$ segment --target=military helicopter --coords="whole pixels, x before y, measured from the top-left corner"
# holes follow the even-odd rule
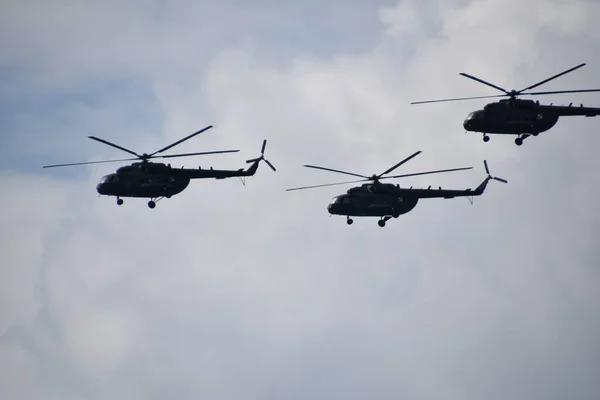
[[[263,141],[260,157],[245,161],[251,164],[248,169],[227,170],[205,169],[199,169],[172,168],[170,164],[150,162],[149,159],[160,158],[170,158],[236,152],[240,150],[228,150],[165,155],[157,155],[211,128],[211,125],[165,147],[153,153],[140,155],[130,150],[100,138],[89,136],[89,138],[116,148],[136,156],[136,158],[49,165],[42,167],[47,168],[139,160],[129,165],[118,168],[115,173],[104,176],[96,186],[97,191],[100,195],[117,196],[117,205],[123,205],[123,197],[149,198],[148,207],[154,209],[158,201],[164,198],[168,198],[181,192],[188,186],[191,179],[213,178],[222,179],[233,177],[244,177],[254,175],[258,168],[258,164],[264,160],[274,172],[276,168],[263,156],[266,145],[266,140]]]
[[[463,76],[504,92],[504,94],[487,96],[433,100],[413,102],[410,104],[418,104],[499,97],[509,96],[505,99],[485,105],[482,110],[471,112],[464,121],[463,126],[466,131],[483,133],[484,143],[490,140],[488,134],[503,134],[518,135],[514,142],[519,146],[523,144],[523,140],[531,135],[536,136],[540,133],[548,130],[556,124],[560,116],[579,116],[592,117],[600,115],[600,108],[584,107],[582,103],[580,107],[566,106],[542,105],[538,101],[518,99],[519,95],[541,95],[588,92],[598,92],[600,89],[574,90],[535,92],[525,92],[582,67],[587,64],[583,63],[577,66],[553,76],[519,91],[515,90],[508,91],[503,88],[466,73],[459,73]]]
[[[335,196],[327,207],[329,214],[346,216],[347,225],[353,224],[352,216],[359,217],[379,217],[378,226],[384,227],[387,221],[409,212],[417,205],[419,199],[428,198],[441,198],[448,199],[456,197],[471,197],[482,195],[489,181],[493,179],[507,184],[505,179],[490,176],[487,161],[483,162],[488,177],[474,190],[470,189],[462,190],[434,189],[430,186],[426,189],[402,188],[398,185],[379,182],[381,180],[472,169],[472,167],[459,168],[422,172],[391,176],[384,176],[422,152],[418,151],[381,174],[369,176],[362,175],[333,169],[310,165],[303,165],[306,167],[339,173],[364,178],[359,180],[287,189],[289,191],[353,183],[371,181],[362,185],[348,189],[346,194]]]

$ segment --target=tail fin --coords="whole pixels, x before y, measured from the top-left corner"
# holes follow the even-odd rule
[[[496,180],[507,184],[507,180],[500,178],[491,176],[486,160],[484,160],[484,165],[486,172],[488,176],[487,177],[475,190],[475,195],[482,195],[485,190],[489,181],[492,180]]]
[[[250,176],[254,175],[258,168],[260,161],[265,161],[270,168],[274,171],[276,171],[276,169],[269,161],[264,158],[264,153],[267,141],[265,139],[262,146],[261,151],[261,156],[257,158],[252,159],[245,161],[248,163],[252,163],[252,165],[246,171],[247,175]]]

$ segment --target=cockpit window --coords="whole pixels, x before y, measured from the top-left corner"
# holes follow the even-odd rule
[[[105,175],[101,180],[100,183],[115,183],[119,181],[119,179],[117,175],[115,174]]]
[[[330,204],[334,204],[339,203],[339,197],[335,196],[337,197],[335,197],[331,200]]]
[[[466,121],[479,120],[483,120],[484,118],[484,112],[480,110],[472,112],[467,116]]]

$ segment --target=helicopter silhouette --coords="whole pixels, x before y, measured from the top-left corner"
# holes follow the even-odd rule
[[[157,155],[211,128],[211,125],[150,154],[138,154],[130,150],[100,138],[89,136],[89,138],[126,152],[136,156],[136,158],[49,165],[42,167],[47,168],[139,160],[129,165],[118,168],[115,173],[104,176],[96,186],[97,191],[100,195],[117,196],[117,205],[123,205],[123,197],[149,198],[148,208],[155,208],[157,202],[164,198],[169,198],[182,192],[189,184],[191,179],[213,178],[220,179],[251,176],[255,174],[261,161],[265,161],[273,171],[276,171],[275,167],[263,157],[267,140],[262,141],[261,156],[245,161],[252,164],[246,170],[242,168],[235,170],[200,169],[172,168],[170,164],[152,162],[148,160],[158,158],[171,158],[236,152],[240,150],[227,150],[164,155]]]
[[[471,112],[463,122],[463,126],[466,131],[482,133],[484,142],[490,141],[488,134],[503,134],[518,135],[514,142],[519,146],[523,145],[523,140],[532,135],[536,136],[540,133],[548,130],[556,124],[561,116],[579,116],[592,117],[600,115],[600,108],[584,107],[582,103],[580,107],[566,106],[542,105],[538,101],[518,99],[518,96],[527,95],[542,95],[589,92],[598,92],[600,89],[569,90],[538,92],[525,92],[582,67],[587,64],[581,64],[521,90],[514,90],[508,91],[503,88],[466,73],[459,73],[463,76],[504,92],[504,94],[498,95],[446,99],[411,102],[411,104],[418,104],[442,102],[501,97],[509,96],[505,99],[484,105],[483,109]]]
[[[486,179],[474,190],[470,189],[463,190],[433,189],[429,185],[428,189],[402,188],[398,185],[380,182],[381,180],[472,169],[472,167],[468,167],[430,171],[391,176],[384,176],[422,152],[418,151],[382,173],[377,175],[367,176],[339,170],[310,165],[304,165],[304,167],[317,169],[349,175],[364,178],[359,180],[286,189],[286,191],[291,191],[361,182],[370,182],[348,189],[346,194],[342,194],[334,197],[327,208],[329,214],[346,216],[348,226],[353,223],[352,217],[381,217],[377,224],[382,228],[391,217],[396,218],[413,210],[421,198],[439,198],[450,199],[456,197],[468,197],[479,196],[483,194],[490,180],[496,180],[507,184],[505,179],[490,176],[487,161],[483,160],[487,175]]]

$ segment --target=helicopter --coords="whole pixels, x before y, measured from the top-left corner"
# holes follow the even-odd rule
[[[149,198],[148,207],[154,209],[158,201],[164,198],[169,198],[183,191],[189,184],[191,179],[211,178],[222,179],[233,177],[244,177],[254,175],[258,168],[259,163],[264,160],[274,172],[276,168],[263,157],[267,140],[262,141],[261,156],[245,161],[252,164],[246,169],[229,170],[203,169],[199,167],[198,169],[172,168],[170,164],[152,162],[148,160],[156,158],[171,158],[202,155],[238,152],[240,150],[227,150],[189,153],[168,155],[157,155],[211,128],[211,125],[150,154],[138,154],[130,150],[100,138],[89,136],[90,139],[106,144],[136,156],[136,158],[49,165],[42,168],[48,168],[92,164],[141,160],[125,166],[120,167],[114,172],[103,177],[95,188],[100,195],[117,196],[117,205],[123,205],[123,197]]]
[[[402,188],[398,185],[380,182],[381,180],[472,169],[472,167],[468,167],[431,171],[391,176],[384,176],[422,152],[418,151],[379,175],[374,174],[370,177],[353,173],[311,165],[304,165],[304,167],[334,172],[364,178],[359,180],[328,184],[292,188],[285,191],[289,191],[362,182],[370,182],[348,189],[346,194],[335,196],[327,207],[328,212],[332,215],[346,216],[346,221],[349,226],[353,223],[352,217],[380,217],[378,223],[379,227],[385,227],[388,220],[396,218],[413,210],[421,198],[439,198],[450,199],[456,197],[468,197],[479,196],[483,194],[490,180],[496,180],[507,184],[505,179],[491,176],[486,159],[483,163],[488,177],[475,189],[458,190],[438,189],[431,189],[431,185],[426,189]]]
[[[460,73],[460,75],[496,89],[505,93],[500,95],[483,96],[411,102],[411,104],[419,104],[500,97],[508,96],[508,98],[484,105],[483,109],[471,112],[462,124],[466,131],[483,133],[483,141],[487,143],[490,139],[489,134],[503,134],[518,135],[514,143],[519,146],[523,145],[523,140],[532,135],[536,136],[540,133],[548,130],[556,124],[560,116],[579,116],[592,117],[600,115],[600,108],[584,107],[582,103],[579,107],[573,107],[573,102],[566,106],[542,105],[538,101],[518,99],[520,95],[541,95],[588,92],[598,92],[600,89],[572,90],[537,92],[525,92],[573,71],[587,65],[583,63],[581,64],[521,90],[514,90],[508,91],[503,88],[466,73]]]

